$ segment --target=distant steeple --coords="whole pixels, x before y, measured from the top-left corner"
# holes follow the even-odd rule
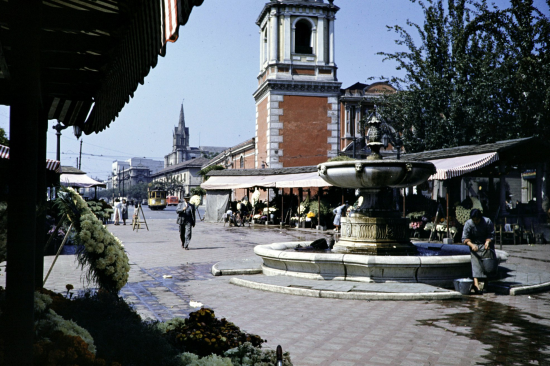
[[[178,128],[180,133],[184,133],[185,135],[185,120],[184,113],[183,104],[182,102],[180,112]]]

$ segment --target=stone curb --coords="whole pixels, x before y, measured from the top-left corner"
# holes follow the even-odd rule
[[[543,283],[535,285],[526,286],[514,287],[510,288],[509,295],[513,296],[527,294],[544,291],[549,290],[550,290],[550,282],[545,282],[547,283]]]
[[[456,291],[451,291],[432,293],[386,293],[374,292],[370,293],[360,292],[348,292],[328,291],[299,288],[286,287],[250,281],[238,278],[231,278],[230,283],[238,286],[265,291],[279,293],[311,297],[339,299],[352,300],[433,300],[456,299],[462,299],[463,295]]]
[[[220,263],[215,263],[212,267],[211,271],[212,275],[217,276],[239,275],[248,275],[259,274],[263,273],[261,268],[257,269],[227,269],[221,270],[216,266]]]

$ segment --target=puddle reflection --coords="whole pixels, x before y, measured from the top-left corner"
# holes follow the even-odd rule
[[[452,332],[457,335],[470,338],[489,346],[489,353],[482,356],[486,361],[476,363],[480,365],[522,365],[527,364],[550,365],[550,327],[539,322],[547,319],[538,315],[524,312],[517,308],[491,301],[473,298],[463,302],[446,305],[451,308],[458,306],[468,308],[468,312],[449,314],[437,319],[429,319],[419,321],[422,325],[436,327]],[[446,328],[445,324],[451,324],[451,329]],[[455,327],[463,328],[457,330]]]

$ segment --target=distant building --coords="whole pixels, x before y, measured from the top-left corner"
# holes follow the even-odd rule
[[[182,162],[165,168],[151,175],[152,182],[161,181],[169,181],[173,179],[182,185],[181,191],[175,193],[180,198],[189,193],[192,188],[199,187],[202,182],[202,177],[198,175],[203,166],[209,162],[209,158],[200,157]]]
[[[225,150],[207,162],[203,167],[206,167],[216,165],[221,165],[228,169],[255,169],[255,153],[256,149],[255,142],[255,138],[252,138]]]
[[[150,183],[152,180],[151,175],[163,169],[163,161],[144,158],[135,157],[124,161],[119,161],[115,160],[112,165],[111,175],[106,182],[108,189],[126,187],[131,187],[131,186],[143,183]]]
[[[340,154],[358,158],[365,158],[370,154],[370,150],[366,145],[366,139],[364,138],[367,132],[366,119],[374,110],[375,105],[380,102],[385,93],[395,93],[396,89],[387,82],[378,82],[371,84],[365,84],[358,82],[351,86],[341,90],[340,101],[340,126],[339,130]],[[388,137],[383,136],[382,140],[385,144],[384,150],[381,151],[382,155],[392,155],[397,153]],[[389,125],[389,129],[395,134],[395,130]]]
[[[164,157],[164,168],[181,163],[182,162],[201,157],[211,157],[212,155],[216,155],[226,149],[226,147],[215,147],[211,146],[197,147],[189,147],[189,128],[185,126],[185,120],[183,107],[182,103],[181,108],[178,126],[174,127],[173,136],[173,151]]]

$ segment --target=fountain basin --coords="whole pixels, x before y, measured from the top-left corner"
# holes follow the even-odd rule
[[[433,163],[415,161],[411,162],[400,160],[395,160],[385,159],[383,160],[365,160],[343,161],[322,163],[318,165],[318,173],[321,178],[335,186],[346,188],[379,188],[383,187],[400,188],[408,187],[418,185],[426,181],[435,171]]]
[[[325,253],[297,252],[287,250],[295,248],[298,244],[306,246],[311,242],[288,242],[259,245],[254,248],[255,254],[261,257],[263,261],[262,269],[265,276],[282,275],[321,280],[333,280],[352,281],[377,283],[388,282],[423,283],[446,288],[454,288],[454,279],[471,277],[471,262],[469,253],[465,255],[465,246],[458,245],[428,244],[433,248],[439,247],[435,255],[427,256],[390,256],[336,253],[329,252]],[[507,252],[497,250],[497,256],[502,263],[507,260]],[[427,246],[422,244],[416,245],[426,250]],[[436,255],[443,253],[450,255]],[[457,247],[455,252],[452,247]]]

